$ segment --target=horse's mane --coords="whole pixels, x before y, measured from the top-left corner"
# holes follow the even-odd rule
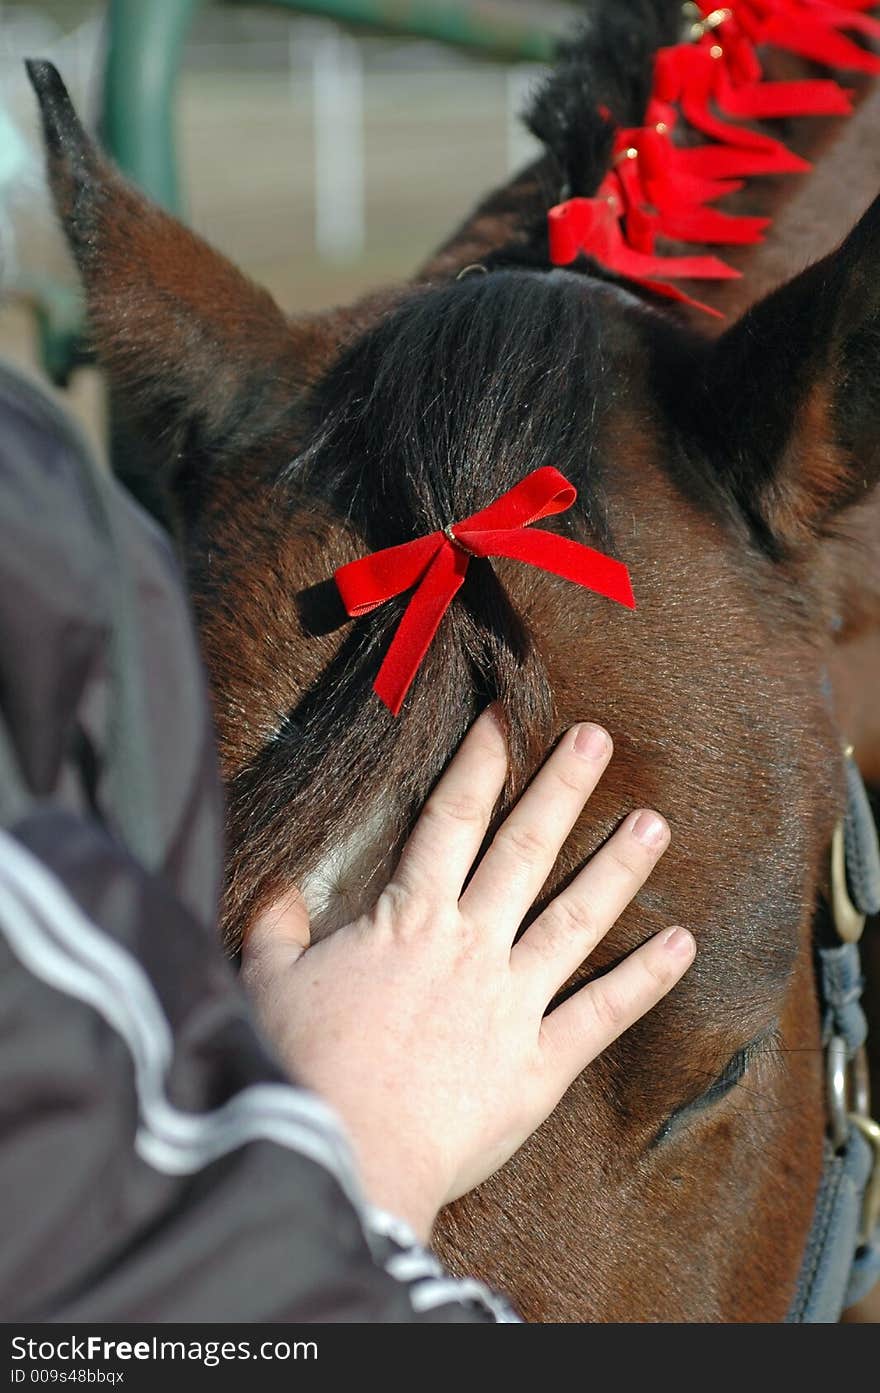
[[[526,123],[557,163],[568,198],[594,195],[608,168],[615,128],[641,125],[650,96],[655,55],[659,47],[679,41],[682,27],[682,6],[679,0],[592,0],[586,20],[572,39],[560,45],[557,64],[534,98],[526,114]]]
[[[600,428],[613,393],[596,305],[578,277],[556,271],[538,255],[534,271],[518,255],[452,283],[420,286],[352,344],[314,391],[308,444],[277,481],[286,506],[316,508],[349,522],[361,553],[408,541],[484,508],[535,468],[554,464],[580,491],[576,509],[549,525],[615,553],[605,513]],[[339,651],[254,761],[232,782],[231,815],[265,827],[267,853],[273,843],[272,808],[257,808],[267,791],[297,827],[299,863],[288,871],[298,883],[328,843],[357,833],[381,805],[384,845],[405,828],[480,708],[497,699],[506,715],[511,757],[510,796],[522,785],[556,732],[555,700],[541,653],[542,639],[507,592],[511,582],[521,597],[558,584],[558,605],[583,605],[583,598],[560,582],[528,575],[530,568],[474,562],[423,663],[400,721],[391,717],[369,690],[406,600],[386,605],[352,625]],[[677,38],[679,3],[603,0],[576,39],[563,47],[562,62],[535,97],[528,121],[573,192],[592,192],[607,168],[614,125],[641,120],[650,90],[652,59],[658,45]],[[232,828],[231,842],[247,842],[252,860],[260,849]],[[572,610],[571,633],[583,627]],[[236,915],[234,876],[229,910]]]
[[[485,507],[534,469],[553,464],[580,488],[578,513],[556,525],[582,534],[588,521],[592,537],[613,550],[602,505],[601,462],[595,451],[601,404],[603,350],[595,311],[574,277],[500,271],[418,291],[359,340],[322,382],[314,404],[317,425],[306,452],[288,469],[287,480],[352,524],[366,549],[378,550],[433,531]],[[479,704],[505,695],[534,724],[536,713],[549,711],[550,697],[533,642],[488,562],[472,565],[448,637],[465,662],[467,688]],[[363,667],[372,676],[400,612],[394,604],[359,625],[364,631]]]
[[[577,508],[545,525],[613,552],[605,514],[600,426],[611,385],[596,307],[579,277],[500,271],[432,288],[421,288],[357,340],[316,389],[309,443],[276,483],[279,506],[309,517],[344,519],[354,536],[353,556],[413,539],[484,508],[538,466],[554,465],[579,487]],[[254,826],[266,827],[266,853],[276,844],[271,811],[277,806],[297,829],[296,884],[309,873],[329,842],[341,843],[383,810],[377,843],[386,848],[422,801],[479,710],[497,699],[505,712],[510,736],[512,794],[544,754],[556,731],[555,699],[542,656],[540,622],[533,633],[524,610],[545,605],[552,587],[553,631],[576,632],[585,626],[574,607],[586,603],[577,589],[519,564],[474,561],[427,654],[399,719],[394,719],[370,690],[407,596],[349,624],[339,650],[260,753],[231,783],[230,814],[247,822],[252,865]],[[572,605],[570,624],[559,618],[566,605]],[[307,629],[312,621],[306,604],[301,617]]]
[[[590,0],[588,14],[571,39],[560,43],[557,60],[549,76],[539,87],[522,116],[527,126],[544,147],[541,195],[532,220],[524,216],[524,231],[497,246],[485,259],[487,270],[521,267],[547,270],[552,266],[546,214],[555,202],[595,195],[612,165],[612,147],[618,130],[643,125],[650,98],[657,50],[680,41],[683,26],[681,0]],[[581,255],[568,267],[572,271],[619,284],[622,278],[591,256]],[[654,294],[642,288],[646,299],[655,300]]]

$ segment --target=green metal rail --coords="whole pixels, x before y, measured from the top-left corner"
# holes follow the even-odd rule
[[[152,198],[174,212],[180,209],[176,147],[174,132],[174,99],[184,47],[199,0],[110,0],[108,15],[108,38],[102,102],[101,136],[106,147],[123,170]]]
[[[109,38],[103,100],[103,139],[118,163],[137,184],[166,207],[179,212],[180,205],[173,121],[173,100],[185,41],[200,0],[109,0]],[[375,31],[439,41],[501,60],[550,62],[556,38],[545,28],[501,16],[497,5],[491,9],[432,0],[261,0],[262,4],[320,16]]]
[[[552,60],[555,41],[545,26],[530,24],[504,15],[499,5],[488,6],[445,3],[441,0],[262,0],[274,5],[377,30],[444,42],[512,61],[548,62]]]

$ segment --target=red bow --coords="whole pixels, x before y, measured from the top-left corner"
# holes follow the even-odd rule
[[[625,209],[626,192],[617,175],[613,173],[606,178],[596,198],[573,198],[552,208],[548,215],[548,232],[551,261],[557,265],[568,265],[583,251],[609,269],[659,294],[694,306],[716,317],[719,312],[691,298],[676,286],[669,285],[656,278],[736,279],[742,274],[714,256],[668,257],[645,253],[635,249],[627,239],[621,217]]]
[[[737,120],[782,118],[798,115],[850,115],[853,109],[849,94],[834,81],[822,79],[766,81],[755,48],[737,18],[732,15],[716,32],[697,45],[679,45],[659,50],[656,61],[653,97],[659,103],[677,103],[690,124],[714,141],[761,153],[780,172],[808,171],[809,163],[796,157],[781,141],[715,116],[712,111],[713,102],[722,113]]]
[[[412,587],[416,587],[377,676],[373,689],[395,717],[448,607],[464,581],[471,557],[505,556],[536,566],[598,593],[632,609],[635,603],[626,565],[584,545],[543,530],[525,531],[535,521],[569,510],[577,496],[576,490],[557,469],[547,466],[533,472],[487,508],[447,528],[418,539],[368,555],[335,571],[335,580],[349,616],[362,616]]]
[[[846,37],[846,30],[874,39],[880,37],[880,20],[859,12],[875,7],[876,0],[837,0],[837,4],[825,0],[738,0],[737,11],[743,23],[749,26],[756,42],[770,44],[824,65],[876,75],[880,73],[880,57]]]
[[[682,279],[726,279],[737,273],[713,256],[660,256],[655,249],[657,236],[688,244],[748,245],[762,240],[769,219],[728,214],[707,205],[740,188],[743,177],[806,171],[811,166],[780,141],[741,122],[806,115],[844,116],[852,113],[852,94],[832,79],[766,80],[757,47],[765,43],[825,65],[880,74],[880,56],[861,47],[847,34],[880,39],[880,20],[865,14],[878,0],[729,0],[720,8],[715,0],[697,0],[698,22],[692,26],[690,40],[657,51],[652,90],[643,127],[618,130],[614,145],[614,165],[593,198],[572,198],[549,211],[549,256],[555,265],[568,265],[583,252],[619,275],[656,292],[716,316],[720,313],[667,282]],[[679,114],[709,141],[701,145],[678,145],[670,136]],[[599,108],[606,122],[614,120],[608,108]]]
[[[739,191],[744,185],[741,181],[700,178],[682,168],[681,150],[673,144],[668,124],[661,122],[652,127],[622,129],[618,132],[614,145],[615,166],[626,200],[626,237],[634,249],[650,254],[654,254],[657,235],[688,242],[746,244],[759,242],[770,222],[768,218],[727,214],[706,206],[723,196]]]

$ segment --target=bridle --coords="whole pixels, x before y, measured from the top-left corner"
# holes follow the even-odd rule
[[[877,830],[860,773],[849,746],[844,752],[847,809],[832,838],[829,897],[817,918],[817,982],[822,1021],[822,1042],[826,1068],[828,1128],[824,1142],[823,1173],[795,1296],[786,1320],[790,1322],[837,1322],[843,1311],[863,1298],[880,1278],[880,1126],[871,1116],[866,1041],[868,1024],[860,1002],[864,985],[859,948],[867,917],[880,912],[880,853]]]

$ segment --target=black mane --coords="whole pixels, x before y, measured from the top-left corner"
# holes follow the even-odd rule
[[[580,490],[580,503],[605,543],[596,441],[602,410],[599,396],[604,387],[600,318],[587,290],[571,275],[499,271],[418,292],[359,339],[323,382],[315,403],[316,429],[308,449],[288,474],[356,524],[372,549],[393,545],[460,519],[489,504],[534,469],[552,464],[572,479]]]
[[[355,342],[316,390],[311,441],[277,483],[291,507],[322,505],[354,526],[363,553],[409,541],[486,507],[534,469],[552,464],[577,486],[577,507],[540,524],[613,552],[603,507],[602,422],[616,389],[605,358],[604,327],[609,321],[585,282],[569,274],[501,271],[418,291]],[[553,696],[536,640],[491,563],[474,560],[462,590],[425,659],[407,706],[420,707],[440,680],[454,695],[432,735],[432,749],[412,772],[412,788],[396,792],[419,798],[479,708],[499,698],[511,714],[512,767],[521,771],[552,727]],[[306,786],[313,761],[362,758],[365,749],[390,751],[411,722],[397,722],[367,695],[407,600],[405,596],[358,620],[335,659],[289,717],[297,748],[297,786]],[[301,617],[307,629],[313,625],[307,593]],[[318,609],[325,599],[316,583]]]
[[[681,39],[682,7],[680,0],[591,0],[584,24],[572,40],[561,44],[557,64],[526,113],[527,125],[557,162],[567,196],[592,196],[607,171],[615,128],[642,125],[650,93],[656,49]]]

